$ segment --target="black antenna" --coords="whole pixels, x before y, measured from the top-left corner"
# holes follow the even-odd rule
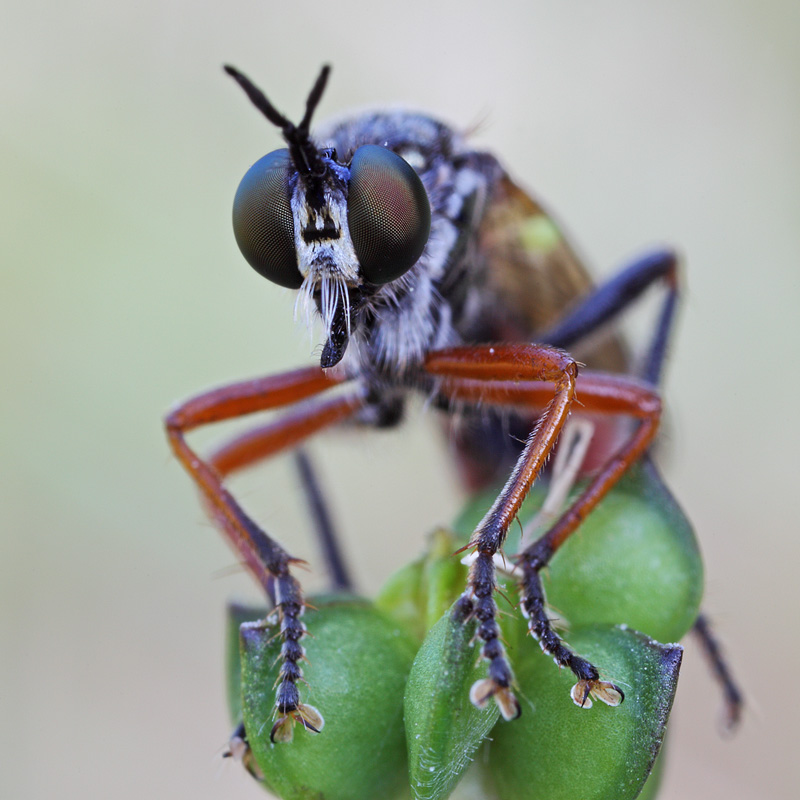
[[[330,71],[330,65],[324,65],[306,101],[306,111],[300,124],[296,126],[275,108],[262,91],[246,76],[230,65],[225,65],[223,70],[239,84],[255,107],[273,124],[281,129],[282,134],[288,145],[292,159],[301,176],[310,177],[321,177],[325,172],[326,168],[318,153],[317,147],[311,139],[309,133],[309,128],[312,116],[323,94]]]

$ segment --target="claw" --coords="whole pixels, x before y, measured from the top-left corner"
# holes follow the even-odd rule
[[[590,695],[612,707],[620,705],[624,699],[624,693],[621,688],[610,682],[597,680],[579,680],[571,689],[570,694],[574,703],[580,707],[588,709],[592,707],[593,703]]]
[[[274,743],[292,741],[295,721],[301,725],[308,731],[312,733],[319,733],[325,725],[323,717],[315,707],[301,703],[293,710],[279,717],[270,732],[270,740]]]
[[[478,709],[484,709],[490,699],[494,698],[502,716],[507,722],[516,719],[521,715],[521,706],[510,688],[501,686],[489,677],[475,682],[470,689],[470,700]]]
[[[229,741],[228,747],[223,754],[223,758],[231,758],[241,763],[250,774],[256,779],[263,782],[264,780],[264,775],[254,758],[250,746],[245,737],[243,725],[234,733]]]

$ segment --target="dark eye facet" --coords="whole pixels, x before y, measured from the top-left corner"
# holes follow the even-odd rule
[[[373,284],[383,284],[398,278],[412,267],[421,255],[429,236],[431,219],[430,205],[426,191],[418,175],[404,159],[386,148],[374,145],[365,145],[357,149],[352,159],[348,199],[348,224],[355,251],[365,278]]]
[[[233,227],[237,244],[248,263],[262,276],[282,286],[295,289],[301,286],[303,279],[298,267],[288,183],[290,172],[292,168],[288,149],[281,149],[269,153],[258,161],[249,169],[240,183],[233,203]]]

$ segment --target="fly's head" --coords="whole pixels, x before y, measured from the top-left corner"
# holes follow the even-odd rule
[[[271,152],[254,164],[242,179],[234,200],[233,223],[236,240],[245,258],[258,273],[279,285],[299,290],[298,303],[310,314],[320,314],[327,337],[320,360],[323,368],[333,367],[342,359],[355,326],[361,324],[361,310],[366,301],[408,272],[421,256],[430,235],[431,213],[429,198],[419,176],[404,159],[387,148],[368,143],[357,148],[347,163],[339,162],[335,149],[319,149],[310,136],[309,123],[324,89],[330,68],[324,67],[307,100],[305,116],[297,126],[277,111],[261,91],[231,66],[225,70],[240,84],[256,107],[281,130],[288,147]]]

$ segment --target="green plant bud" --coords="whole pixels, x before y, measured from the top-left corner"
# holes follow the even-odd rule
[[[424,568],[425,612],[426,632],[434,626],[464,592],[467,582],[468,569],[455,552],[458,546],[452,532],[439,528],[431,538],[430,547]]]
[[[275,627],[253,624],[241,627],[241,688],[244,723],[254,762],[263,774],[266,787],[285,800],[369,800],[402,797],[406,780],[406,762],[402,715],[402,698],[416,647],[404,630],[366,601],[344,596],[309,600],[317,610],[309,609],[304,618],[310,635],[302,639],[308,662],[302,662],[304,682],[298,684],[303,702],[313,704],[326,722],[320,734],[310,733],[298,725],[291,742],[271,743],[269,733],[275,721],[275,687],[281,643]]]
[[[665,745],[662,741],[662,746],[649,775],[640,794],[638,795],[637,800],[655,800],[661,787],[664,767],[665,749]]]
[[[466,588],[467,569],[454,554],[458,546],[453,533],[439,528],[429,538],[427,551],[422,558],[399,569],[387,581],[375,601],[377,607],[405,626],[421,643],[427,633]]]
[[[624,624],[663,641],[677,641],[691,628],[697,616],[703,588],[702,561],[691,525],[665,486],[652,463],[646,460],[634,466],[556,553],[542,578],[549,604],[574,628],[600,624]],[[464,537],[469,535],[495,496],[487,494],[462,513],[455,527]],[[523,526],[540,507],[547,490],[538,486],[526,501],[519,516]],[[513,526],[505,547],[507,553],[515,554],[519,541],[518,526]]]
[[[597,702],[590,709],[563,702],[575,677],[567,670],[554,669],[552,661],[532,646],[515,654],[514,662],[523,712],[519,721],[498,724],[492,732],[489,766],[500,800],[632,800],[640,794],[660,748],[675,692],[683,649],[677,645],[662,645],[637,632],[621,627],[599,627],[573,631],[569,644],[599,667],[603,677],[612,680],[626,692],[623,704],[613,708]]]
[[[449,610],[431,629],[416,656],[409,676],[404,703],[410,786],[415,798],[434,800],[448,797],[469,764],[474,753],[500,716],[494,701],[479,709],[469,700],[470,688],[486,676],[485,664],[479,657],[479,650],[471,642],[475,632],[475,623],[464,624]]]
[[[405,628],[418,642],[422,641],[426,633],[424,609],[426,602],[423,578],[424,568],[424,559],[419,559],[403,566],[392,574],[384,584],[375,600],[375,606]]]
[[[226,683],[228,706],[233,729],[242,722],[241,658],[240,649],[240,628],[243,623],[263,620],[268,612],[266,607],[247,606],[236,603],[229,603],[227,607],[226,642]]]

